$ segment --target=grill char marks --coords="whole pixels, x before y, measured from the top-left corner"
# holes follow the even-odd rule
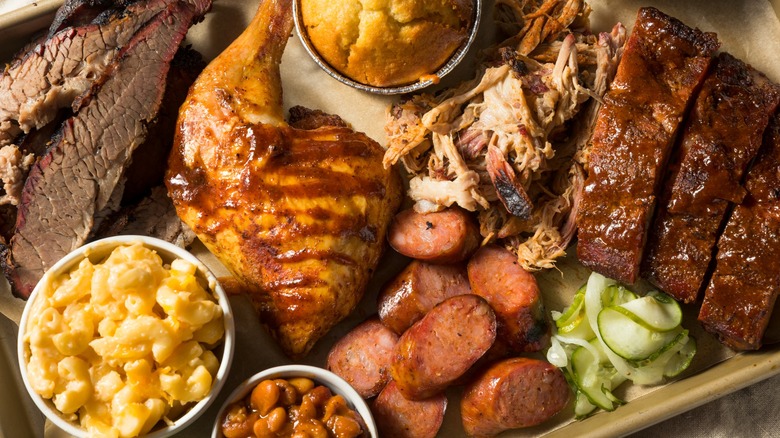
[[[316,340],[357,303],[370,276],[364,266],[375,266],[384,243],[386,224],[400,201],[399,182],[394,175],[381,170],[382,148],[364,135],[340,125],[336,119],[314,114],[296,123],[308,129],[255,125],[237,129],[232,138],[245,142],[244,153],[221,159],[223,167],[235,167],[230,173],[241,177],[221,180],[210,179],[205,183],[202,168],[187,168],[175,153],[169,162],[168,188],[175,205],[197,210],[200,219],[192,228],[211,251],[219,251],[219,241],[240,232],[239,256],[223,262],[244,281],[244,291],[249,293],[262,321],[276,332],[288,354],[298,356],[307,352]],[[245,284],[259,284],[242,278],[251,265],[255,278],[261,279],[262,291],[248,289]]]
[[[170,61],[198,12],[185,2],[170,2],[163,12],[158,14],[141,29],[117,55],[102,76],[80,100],[84,106],[71,118],[64,122],[56,142],[31,170],[25,185],[17,217],[16,232],[10,243],[11,251],[4,251],[4,269],[17,295],[27,297],[46,269],[71,250],[84,243],[94,224],[94,215],[104,208],[129,162],[133,150],[146,136],[146,126],[156,115],[161,102]]]
[[[748,193],[743,204],[737,206],[729,220],[719,241],[716,268],[707,287],[698,319],[706,330],[718,337],[726,345],[737,350],[753,350],[759,348],[779,291],[780,277],[780,178],[780,120],[775,116],[766,132],[764,144],[759,152],[755,165],[749,171],[745,186]]]
[[[627,283],[634,283],[638,276],[642,254],[660,183],[678,126],[690,99],[703,80],[718,44],[715,35],[693,29],[653,8],[641,8],[611,89],[606,95],[596,121],[590,158],[590,173],[586,181],[577,218],[579,229],[578,257],[583,264],[609,277]]]
[[[780,89],[759,72],[729,54],[721,53],[704,84],[691,112],[667,180],[663,196],[659,202],[659,210],[653,226],[643,267],[643,275],[660,288],[680,301],[690,303],[696,301],[710,263],[719,232],[730,203],[741,203],[745,192],[741,184],[743,174],[761,146],[763,133],[780,100]]]

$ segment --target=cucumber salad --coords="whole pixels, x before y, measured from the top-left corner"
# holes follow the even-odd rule
[[[557,331],[553,336],[547,358],[550,363],[562,369],[576,395],[575,414],[578,419],[586,417],[598,407],[609,412],[624,403],[611,392],[627,380],[639,385],[653,385],[663,382],[665,377],[674,377],[687,368],[696,352],[696,342],[681,325],[682,312],[678,303],[668,295],[654,290],[640,297],[615,281],[593,272],[587,282],[575,294],[572,304],[562,312],[551,312]]]

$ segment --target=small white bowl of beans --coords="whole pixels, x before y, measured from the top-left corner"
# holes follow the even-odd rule
[[[336,375],[322,368],[304,365],[286,365],[268,369],[256,374],[245,381],[230,394],[221,408],[212,434],[213,438],[226,438],[256,436],[290,437],[295,436],[350,438],[358,437],[377,438],[378,434],[368,405],[348,383]]]

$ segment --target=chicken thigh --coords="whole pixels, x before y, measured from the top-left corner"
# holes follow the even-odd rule
[[[399,174],[382,166],[383,148],[364,134],[352,131],[340,118],[295,106],[289,124],[283,119],[281,82],[279,64],[293,25],[291,0],[263,0],[249,27],[205,69],[192,88],[180,111],[173,151],[170,156],[166,184],[179,216],[233,274],[242,291],[249,294],[263,324],[268,327],[287,355],[297,359],[307,354],[317,340],[351,312],[359,302],[382,253],[388,224],[400,204],[401,190]]]

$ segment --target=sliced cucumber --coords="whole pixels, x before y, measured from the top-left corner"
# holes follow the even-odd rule
[[[603,290],[601,294],[601,299],[603,307],[620,305],[631,301],[637,299],[637,295],[631,291],[620,285],[612,284]]]
[[[688,331],[680,328],[674,340],[667,345],[652,358],[638,363],[628,363],[632,368],[633,377],[632,380],[635,384],[646,385],[654,385],[662,382],[666,375],[666,367],[669,361],[683,349],[691,340],[688,335]]]
[[[611,380],[610,378],[599,373],[600,365],[590,352],[585,347],[579,347],[572,355],[572,366],[574,378],[578,388],[588,399],[591,403],[600,408],[609,411],[613,410],[614,406],[611,400],[606,396],[602,390],[604,386],[610,384]]]
[[[573,378],[578,388],[588,399],[591,403],[607,411],[614,410],[616,404],[623,403],[611,393],[612,389],[626,379],[616,378],[616,372],[605,356],[601,355],[594,357],[592,350],[584,347],[579,347],[573,352],[571,360]],[[592,344],[595,348],[598,341],[594,340]]]
[[[676,377],[686,369],[689,367],[697,351],[697,345],[694,338],[689,337],[680,350],[670,357],[664,369],[664,375],[667,377]]]
[[[580,420],[598,408],[611,411],[624,402],[611,392],[626,380],[631,380],[634,384],[651,385],[661,383],[664,378],[678,375],[689,366],[696,352],[696,343],[681,326],[682,312],[679,305],[668,295],[652,291],[642,298],[612,280],[593,272],[586,284],[577,291],[570,306],[562,313],[554,312],[556,325],[551,347],[547,353],[548,360],[562,369],[575,394],[575,416]]]
[[[577,293],[574,297],[570,306],[564,310],[562,314],[555,319],[557,328],[560,330],[566,327],[577,323],[581,318],[583,312],[584,294]]]
[[[604,290],[616,284],[614,280],[605,277],[595,272],[590,275],[587,285],[585,296],[586,313],[591,327],[598,327],[598,315],[603,308],[602,293]],[[602,336],[599,330],[594,330],[603,352],[619,373],[630,380],[633,371],[626,361],[609,349],[603,341]]]
[[[572,303],[560,316],[556,321],[556,326],[559,333],[568,336],[573,336],[585,339],[593,338],[595,335],[588,322],[584,304],[585,299],[584,290],[580,289],[584,292],[575,294]]]
[[[598,330],[605,345],[622,358],[631,361],[637,361],[646,360],[669,344],[674,338],[673,332],[661,332],[650,329],[638,322],[636,316],[621,306],[613,306],[602,309],[598,316]]]
[[[671,331],[678,327],[682,321],[682,311],[679,304],[673,299],[667,295],[656,291],[651,291],[645,296],[624,303],[619,306],[628,311],[627,315],[633,319],[638,323],[651,330],[662,331]]]
[[[575,419],[584,419],[594,411],[597,407],[596,405],[592,404],[586,395],[581,391],[576,391],[575,408]]]
[[[559,368],[564,368],[568,366],[568,357],[569,355],[563,345],[561,344],[556,336],[551,337],[551,345],[546,354],[547,361],[553,365]]]

